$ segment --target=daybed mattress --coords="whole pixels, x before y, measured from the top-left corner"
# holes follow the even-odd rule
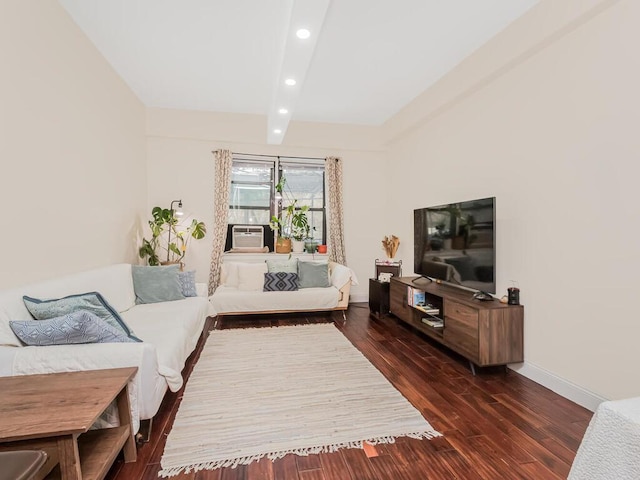
[[[318,288],[306,288],[291,292],[260,292],[240,290],[237,288],[221,285],[209,299],[217,315],[224,314],[269,311],[305,311],[326,310],[334,308],[338,305],[340,293],[336,287]]]

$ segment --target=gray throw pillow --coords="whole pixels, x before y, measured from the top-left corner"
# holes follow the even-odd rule
[[[57,299],[51,299],[43,300],[27,296],[23,296],[23,302],[33,317],[37,320],[44,320],[58,317],[82,310],[89,311],[113,327],[120,330],[135,341],[142,341],[134,336],[131,330],[118,313],[98,292],[86,292],[88,293],[77,294]]]
[[[317,287],[324,288],[332,286],[329,279],[328,263],[323,262],[302,261],[298,263],[298,280],[299,288],[312,288]]]
[[[45,320],[9,321],[10,327],[17,337],[25,344],[31,346],[39,346],[94,343],[115,343],[136,342],[119,329],[113,327],[89,311],[82,310]]]
[[[178,272],[178,280],[180,284],[182,294],[186,297],[193,297],[197,296],[197,292],[195,278],[195,270],[184,272]]]
[[[132,273],[134,289],[136,297],[136,304],[141,304],[154,303],[168,301],[180,300],[185,298],[181,290],[179,279],[178,281],[179,265],[161,266],[140,266],[132,265]]]
[[[291,258],[287,260],[278,260],[272,259],[266,260],[267,267],[269,273],[280,272],[294,273],[298,273],[298,258]]]

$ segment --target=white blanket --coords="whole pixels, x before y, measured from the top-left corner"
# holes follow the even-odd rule
[[[51,346],[46,348],[38,347],[28,347],[16,348],[16,352],[13,362],[13,375],[25,375],[88,370],[137,366],[142,365],[143,345],[139,343],[106,343],[104,344]],[[137,432],[139,428],[140,417],[138,399],[141,376],[138,371],[128,384],[132,418],[133,431]],[[114,426],[113,422],[107,421],[108,426]]]

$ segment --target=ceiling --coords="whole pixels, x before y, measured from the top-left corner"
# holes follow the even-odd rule
[[[179,109],[256,114],[268,116],[268,143],[280,143],[290,120],[369,125],[381,125],[465,58],[533,6],[537,0],[145,0],[58,0],[75,21],[146,106]],[[307,40],[299,40],[294,33],[301,27],[307,28],[312,34]],[[298,81],[293,88],[282,84],[290,75]],[[277,111],[284,106],[288,110],[286,115]]]

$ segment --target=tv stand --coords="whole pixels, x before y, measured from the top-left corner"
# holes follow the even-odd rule
[[[489,301],[474,300],[468,291],[451,286],[434,282],[417,285],[414,281],[417,277],[392,277],[390,285],[390,313],[417,330],[468,359],[472,371],[475,376],[475,366],[483,367],[521,362],[524,360],[523,349],[523,327],[524,309],[522,305],[510,305],[501,303],[496,299]],[[425,292],[425,301],[439,308],[439,315],[432,317],[417,308],[409,305],[408,287]],[[423,318],[427,320],[431,318],[442,321],[441,326],[435,327],[423,322]]]

